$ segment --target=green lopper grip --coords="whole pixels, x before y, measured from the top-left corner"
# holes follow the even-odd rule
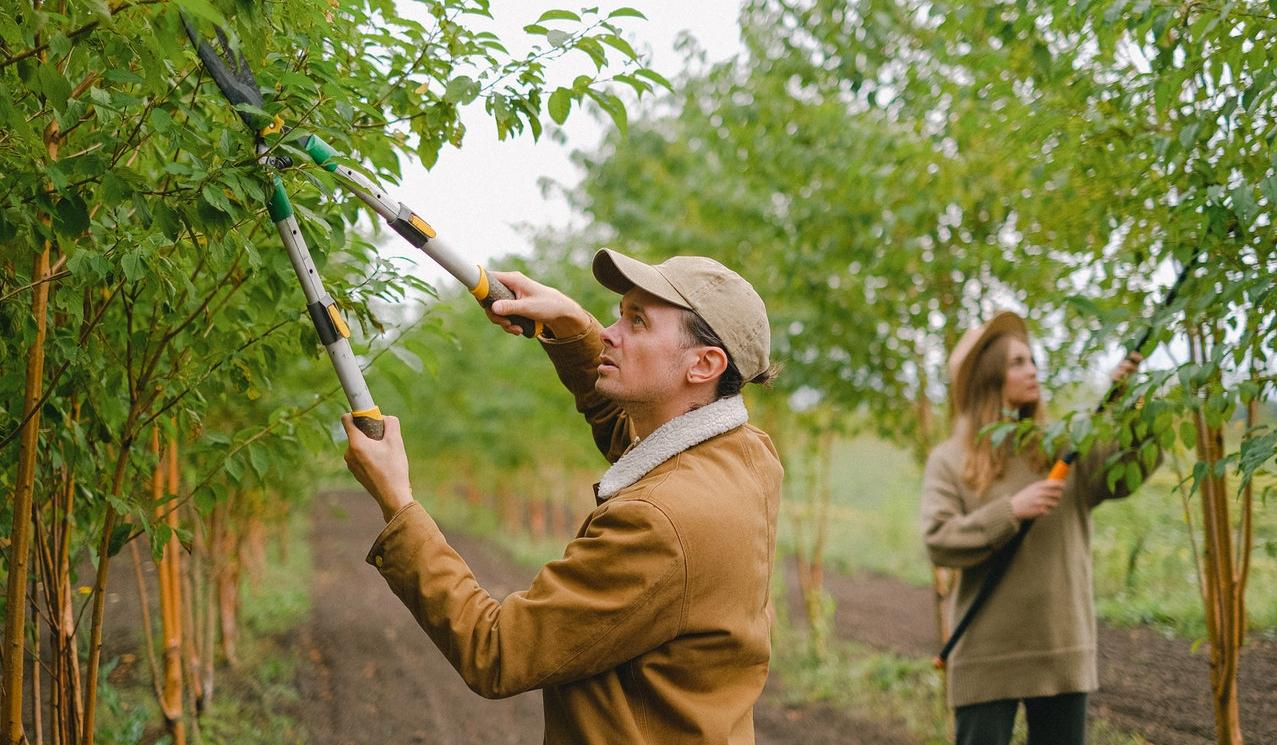
[[[309,135],[302,144],[302,148],[312,159],[319,166],[330,172],[335,172],[338,165],[335,159],[336,151],[327,143],[315,135]]]

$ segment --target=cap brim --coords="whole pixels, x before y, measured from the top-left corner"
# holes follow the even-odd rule
[[[620,294],[624,294],[633,288],[637,287],[671,304],[690,310],[691,305],[658,270],[654,267],[609,249],[601,249],[594,257],[592,267],[594,276],[606,288]]]

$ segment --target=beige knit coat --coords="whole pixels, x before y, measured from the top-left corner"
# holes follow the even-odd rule
[[[1073,466],[1059,507],[1035,521],[1001,581],[954,650],[948,662],[949,704],[955,707],[996,700],[1029,698],[1095,690],[1098,686],[1090,543],[1092,510],[1104,500],[1126,497],[1129,493],[1121,483],[1113,490],[1107,489],[1104,463],[1117,449],[1097,446]],[[1023,487],[1046,477],[1046,470],[1033,470],[1021,456],[1009,457],[1004,472],[982,495],[976,495],[962,480],[966,453],[963,443],[955,436],[933,450],[925,467],[922,501],[922,534],[933,564],[962,570],[949,602],[954,623],[966,612],[990,568],[990,557],[1016,535],[1021,523],[1013,514],[1010,498]]]

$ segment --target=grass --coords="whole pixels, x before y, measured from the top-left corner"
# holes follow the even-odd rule
[[[234,671],[218,666],[213,701],[199,719],[196,728],[188,718],[188,742],[206,745],[302,745],[310,740],[294,713],[299,702],[295,680],[301,660],[299,649],[289,641],[289,633],[304,622],[311,607],[307,588],[312,566],[304,517],[291,521],[287,555],[272,541],[260,585],[245,584],[241,594],[239,650],[241,669]],[[171,740],[162,730],[162,716],[151,689],[148,675],[133,655],[123,655],[104,663],[104,678],[113,679],[101,686],[97,741],[105,745],[166,744]],[[135,666],[126,674],[112,675],[121,664]]]
[[[489,539],[522,567],[538,568],[551,561],[562,558],[564,548],[569,539],[553,536],[537,539],[524,531],[512,533],[503,526],[498,515],[487,509],[472,507],[462,500],[454,498],[446,499],[430,495],[420,497],[427,510],[440,526],[446,535],[450,530],[457,530],[471,536]]]
[[[1103,504],[1094,514],[1092,547],[1098,616],[1114,626],[1150,625],[1194,640],[1204,635],[1204,621],[1189,531],[1181,498],[1174,489],[1178,479],[1169,461],[1130,499]],[[918,503],[921,487],[921,469],[906,452],[869,436],[836,444],[827,556],[828,565],[845,572],[870,571],[891,575],[920,586],[930,583],[930,571],[919,533]],[[1255,543],[1247,599],[1252,630],[1277,633],[1277,505],[1256,500],[1255,511]],[[779,548],[782,555],[794,552],[796,527],[808,506],[798,473],[787,479]],[[1195,500],[1190,503],[1192,520],[1200,521],[1200,504]]]
[[[876,438],[863,437],[835,444],[831,482],[832,494],[826,559],[827,565],[845,572],[870,571],[900,578],[917,585],[929,585],[931,573],[919,532],[919,502],[921,471],[908,453]],[[778,555],[792,555],[799,540],[797,525],[805,522],[810,503],[805,492],[804,464],[791,457],[790,470],[786,475],[782,500],[782,516],[778,539]],[[801,536],[805,543],[810,536]]]

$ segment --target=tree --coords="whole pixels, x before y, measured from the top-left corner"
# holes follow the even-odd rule
[[[7,579],[3,722],[4,742],[21,742],[25,639],[38,630],[23,609],[43,587],[59,671],[56,716],[59,742],[93,742],[105,589],[110,559],[127,541],[146,532],[157,552],[173,537],[168,515],[135,487],[153,475],[156,455],[134,445],[175,416],[177,432],[191,433],[190,458],[211,469],[193,477],[196,488],[170,502],[176,509],[193,501],[206,516],[256,477],[293,472],[309,457],[301,442],[289,438],[299,418],[328,412],[316,394],[332,376],[278,375],[279,370],[313,365],[317,349],[287,262],[263,210],[266,180],[235,112],[219,97],[186,41],[178,11],[226,30],[268,91],[267,114],[281,116],[292,130],[268,143],[305,162],[292,143],[313,131],[392,183],[405,156],[432,164],[442,146],[464,141],[457,107],[481,98],[500,135],[540,134],[553,62],[578,50],[593,59],[599,74],[579,77],[572,94],[596,99],[622,121],[625,112],[611,88],[646,70],[615,25],[635,11],[550,11],[525,29],[539,40],[529,55],[513,58],[493,34],[476,30],[474,20],[489,13],[486,0],[443,0],[424,4],[424,20],[409,19],[389,2],[251,4],[194,0],[140,0],[98,5],[35,2],[0,10],[0,163],[8,178],[0,207],[0,450],[20,442],[22,467],[0,469],[0,484],[18,496],[3,507]],[[330,290],[373,340],[383,327],[372,301],[393,303],[423,286],[396,275],[376,254],[373,238],[355,228],[362,210],[354,200],[332,200],[333,184],[320,169],[299,168],[281,173]],[[80,684],[67,558],[87,549],[98,567],[89,599],[87,678]],[[32,545],[43,552],[44,578],[29,589],[28,554]],[[270,395],[273,385],[309,387]]]
[[[926,3],[874,0],[854,3],[756,0],[741,15],[747,54],[680,82],[678,92],[582,161],[587,172],[578,203],[621,247],[644,256],[694,250],[744,268],[767,300],[776,328],[777,357],[788,367],[780,389],[798,403],[818,401],[868,415],[882,433],[923,453],[939,433],[930,414],[955,334],[1001,305],[1025,311],[1047,350],[1054,387],[1085,379],[1088,359],[1151,323],[1156,331],[1143,351],[1171,341],[1176,361],[1137,380],[1110,419],[1068,414],[1049,428],[1047,442],[1057,450],[1110,437],[1155,459],[1146,438],[1196,451],[1191,491],[1203,500],[1203,594],[1209,622],[1219,742],[1238,742],[1235,671],[1242,635],[1254,475],[1271,472],[1277,438],[1254,416],[1232,443],[1222,435],[1233,412],[1272,396],[1273,243],[1268,208],[1277,193],[1271,142],[1273,79],[1270,38],[1277,20],[1263,4]],[[1169,278],[1194,259],[1200,263],[1173,306],[1157,309]],[[1241,517],[1230,517],[1225,473],[1241,479]],[[1115,460],[1109,478],[1139,480],[1139,471]]]

